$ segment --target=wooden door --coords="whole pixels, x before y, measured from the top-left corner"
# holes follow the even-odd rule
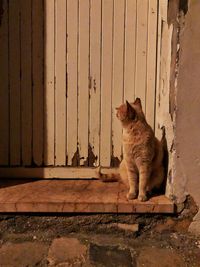
[[[3,0],[3,12],[0,29],[0,70],[2,74],[0,78],[0,104],[1,108],[0,117],[0,166],[9,167],[15,171],[26,167],[24,177],[34,175],[39,177],[58,176],[53,169],[64,167],[65,173],[59,176],[68,176],[80,166],[88,168],[80,171],[79,176],[92,176],[91,167],[102,166],[108,168],[117,166],[122,158],[121,137],[122,131],[121,126],[115,115],[115,108],[126,100],[133,101],[136,97],[140,97],[149,123],[154,127],[155,94],[156,82],[156,63],[158,11],[158,0],[25,0]],[[45,167],[51,171],[37,175],[36,166],[38,171]]]

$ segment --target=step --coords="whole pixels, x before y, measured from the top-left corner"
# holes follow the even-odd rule
[[[122,183],[103,183],[98,180],[57,180],[53,179],[33,180],[19,180],[1,179],[0,186],[0,212],[35,212],[39,213],[52,212],[89,213],[174,213],[174,204],[165,195],[155,196],[145,202],[141,202],[137,200],[128,201],[126,198],[127,190]]]

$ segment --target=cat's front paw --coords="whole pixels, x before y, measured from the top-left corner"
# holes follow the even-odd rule
[[[137,193],[131,192],[130,191],[127,195],[127,199],[130,200],[136,199],[137,197]]]
[[[144,202],[148,200],[147,196],[145,195],[139,195],[138,198],[139,201]]]

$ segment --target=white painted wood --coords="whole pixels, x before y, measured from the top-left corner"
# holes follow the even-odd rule
[[[77,114],[78,106],[78,94],[77,96],[78,88],[78,35],[77,37],[78,29],[78,0],[67,0],[67,149],[68,165],[72,165],[73,158],[77,150],[77,145],[78,129],[77,120],[78,112]]]
[[[168,1],[164,0],[159,0],[160,14],[162,20],[166,22],[167,22],[167,17],[168,5]]]
[[[162,25],[162,21],[161,8],[161,4],[160,0],[159,0],[158,11],[158,17],[157,40],[157,60],[156,65],[157,63],[156,72],[156,91],[155,96],[156,94],[155,105],[155,119],[154,123],[155,127],[155,133],[157,137],[158,138],[160,139],[162,135],[162,134],[159,128],[159,118],[158,114],[159,110],[159,105],[158,107],[160,100],[159,102],[160,87],[160,83],[161,59],[161,43]]]
[[[157,0],[151,0],[150,2],[149,0],[148,19],[148,33],[147,64],[147,77],[146,98],[146,115],[147,121],[154,129],[154,119],[155,105],[156,77],[156,52],[157,32]]]
[[[66,0],[55,0],[55,20],[56,18],[55,25],[55,80],[55,123],[55,164],[58,166],[64,166],[66,163]]]
[[[126,0],[126,8],[125,29],[125,52],[124,73],[124,101],[127,100],[131,102],[133,102],[133,101],[135,97],[135,73],[136,53],[136,4],[136,0]]]
[[[142,102],[143,109],[145,112],[146,102],[146,80],[147,58],[147,49],[148,37],[147,33],[148,21],[148,0],[144,0],[140,1],[137,1],[137,25],[136,46],[136,67],[135,88],[135,97],[139,97],[140,98]]]
[[[32,3],[32,68],[33,90],[33,161],[37,166],[41,166],[43,163],[43,151],[44,145],[43,147],[44,125],[44,107],[43,103],[44,99],[44,86],[43,82],[44,54],[44,39],[43,33],[44,27],[43,23],[44,19],[44,10],[43,1],[39,0],[34,0]]]
[[[10,135],[10,165],[15,166],[20,165],[21,161],[21,145],[20,112],[20,51],[20,8],[18,0],[14,0],[9,2],[9,72],[10,94]]]
[[[100,86],[101,56],[101,0],[91,0],[90,19],[90,113],[89,120],[90,118],[89,131],[89,145],[91,150],[93,154],[96,159],[93,164],[95,166],[99,166],[99,159],[100,153],[99,155],[100,137],[100,90],[101,90]],[[89,164],[91,164],[89,158]]]
[[[156,121],[158,129],[157,136],[160,140],[162,133],[161,127],[164,126],[166,127],[166,130],[170,136],[171,132],[170,134],[169,131],[172,131],[172,127],[169,127],[169,124],[166,125],[166,121],[171,121],[170,115],[169,112],[169,105],[170,99],[169,101],[170,94],[169,96],[170,88],[170,77],[171,55],[171,47],[172,49],[171,43],[173,31],[173,25],[169,26],[167,22],[163,22],[162,25],[162,35],[160,51],[161,51],[160,56],[160,74],[159,85],[157,93],[157,100],[158,102],[156,115],[157,117],[157,121]],[[172,139],[167,141],[171,141],[171,144],[168,143],[168,145],[169,149],[172,145]]]
[[[111,92],[112,86],[112,59],[113,25],[113,1],[102,0],[102,51],[101,74],[101,131],[100,154],[100,166],[110,166],[111,154],[111,125],[112,119],[111,112],[112,90]]]
[[[8,2],[5,0],[3,1],[2,2],[3,14],[1,14],[0,39],[0,165],[8,165],[9,161],[9,95],[8,68]]]
[[[123,95],[124,73],[124,34],[125,28],[124,30],[125,22],[125,0],[119,1],[114,1],[114,20],[113,43],[113,66],[112,89],[112,149],[113,147],[112,153],[112,157],[116,158],[121,160],[122,154],[121,144],[122,142],[122,128],[120,122],[116,117],[116,112],[115,108],[121,105],[123,101]]]
[[[14,168],[0,168],[0,178],[9,178],[11,179],[16,178],[20,178],[24,179],[29,178],[44,178],[51,179],[49,178],[69,179],[86,179],[97,178],[97,176],[98,168],[94,168],[76,167],[77,168],[69,167],[51,167],[39,168],[41,167],[35,168],[34,168],[12,167]],[[101,173],[107,174],[110,173],[116,173],[118,169],[114,168],[101,168]]]
[[[31,0],[20,0],[21,20],[21,24],[20,22],[21,28],[21,66],[21,117],[22,123],[21,127],[22,133],[22,164],[27,166],[31,165],[32,161],[32,68],[31,49],[31,45],[32,41],[31,34],[32,29],[31,22]]]
[[[155,88],[158,84],[159,78],[156,84],[156,63],[159,70],[159,52],[156,56],[156,41],[160,42],[161,23],[157,34],[157,0],[84,0],[44,0],[45,14],[43,14],[43,1],[38,0],[16,1],[18,0],[9,1],[10,11],[10,16],[4,11],[3,18],[3,25],[0,30],[1,44],[1,62],[5,62],[0,67],[6,77],[9,55],[10,61],[9,67],[10,78],[0,78],[1,88],[0,92],[1,96],[0,100],[2,109],[0,125],[0,136],[5,142],[0,143],[0,164],[7,165],[10,152],[10,162],[12,166],[18,165],[22,162],[22,166],[30,166],[33,162],[38,166],[42,165],[49,166],[66,166],[66,156],[69,166],[75,165],[75,157],[80,158],[80,165],[101,166],[110,167],[112,156],[121,159],[121,126],[115,115],[114,108],[127,99],[132,102],[136,96],[141,98],[148,122],[153,126],[154,122]],[[166,4],[161,0],[160,13],[165,16]],[[43,51],[43,29],[45,36],[45,45]],[[88,159],[88,148],[90,153],[91,160]],[[20,63],[21,65],[21,82],[20,79]],[[9,27],[10,32],[6,36]],[[43,85],[43,73],[45,74]]]
[[[79,0],[79,30],[78,63],[78,145],[80,160],[80,165],[86,165],[87,167],[88,161],[88,135],[89,121],[88,117],[89,107],[89,0],[84,0],[86,1]]]
[[[54,107],[55,101],[55,86],[54,82],[55,64],[54,60],[55,52],[54,40],[55,36],[54,34],[55,28],[54,29],[55,19],[55,11],[54,0],[45,0],[45,24],[44,28],[45,38],[45,49],[44,51],[45,55],[44,76],[45,74],[44,85],[44,163],[46,166],[50,165],[54,165],[54,140],[55,134],[54,130],[55,120],[55,111]]]

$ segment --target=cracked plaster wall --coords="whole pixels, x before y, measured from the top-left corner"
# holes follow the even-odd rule
[[[166,191],[166,195],[174,200],[176,196],[173,190],[173,179],[175,176],[175,171],[176,169],[174,165],[175,161],[176,152],[174,146],[175,129],[176,117],[176,109],[175,86],[177,82],[177,78],[175,72],[177,65],[176,61],[178,50],[177,46],[178,32],[178,1],[174,2],[173,0],[168,2],[166,1],[159,2],[165,5],[160,4],[160,13],[158,30],[160,33],[160,44],[158,41],[158,71],[159,73],[157,90],[156,95],[156,126],[155,128],[157,137],[161,139],[161,129],[164,125],[166,133],[167,143],[169,154],[168,171],[168,175]],[[184,196],[181,201],[185,201]],[[171,92],[173,86],[173,95]],[[173,107],[171,104],[173,101]],[[171,81],[173,77],[173,82]]]
[[[176,171],[176,175],[174,183],[174,190],[179,198],[182,193],[179,189],[179,185],[182,184],[186,194],[188,193],[192,196],[199,207],[200,207],[200,18],[199,14],[200,8],[200,1],[194,0],[190,0],[188,3],[188,11],[185,17],[185,23],[183,32],[180,38],[180,49],[179,72],[177,82],[177,98],[176,125],[176,156],[175,161]],[[194,223],[190,225],[191,230],[195,231],[200,233],[200,212],[194,217]]]
[[[200,18],[199,14],[200,6],[200,1],[194,0],[185,1],[183,0],[177,1],[169,0],[168,4],[167,15],[161,12],[162,19],[161,28],[160,74],[157,92],[156,123],[158,137],[160,133],[159,129],[164,125],[166,129],[167,140],[169,155],[168,180],[166,194],[178,203],[182,203],[185,199],[186,195],[189,194],[193,197],[197,205],[200,207]],[[190,230],[200,234],[200,211],[194,218],[193,222],[190,226]]]

